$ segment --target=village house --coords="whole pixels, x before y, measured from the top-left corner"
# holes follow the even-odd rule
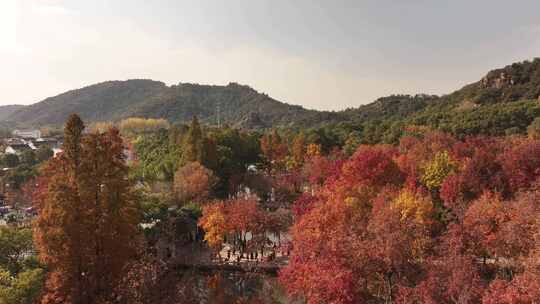
[[[18,135],[19,137],[5,139],[3,142],[4,152],[6,154],[14,154],[19,155],[26,151],[31,150],[36,150],[40,147],[47,146],[51,148],[55,154],[55,155],[61,151],[60,149],[61,141],[55,138],[50,138],[32,137],[40,134],[39,130],[31,131],[19,131],[17,130],[13,132],[14,135]]]
[[[51,138],[38,138],[31,140],[32,144],[37,148],[41,147],[42,146],[47,146],[51,148],[52,149],[59,147],[59,141],[55,138]]]
[[[41,138],[41,131],[39,130],[14,130],[12,133],[14,137],[16,137],[30,139],[35,138],[33,139]]]
[[[19,155],[26,151],[31,150],[35,150],[35,146],[34,146],[30,143],[24,142],[26,141],[12,141],[6,145],[4,152],[6,154],[14,154]]]

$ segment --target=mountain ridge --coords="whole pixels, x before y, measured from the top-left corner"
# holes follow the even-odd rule
[[[147,79],[138,79],[106,81],[65,92],[28,106],[8,106],[0,107],[0,122],[14,126],[27,126],[62,125],[69,114],[77,113],[87,122],[116,121],[130,117],[164,118],[173,123],[184,123],[197,115],[201,121],[208,124],[217,124],[218,120],[223,123],[239,127],[253,129],[277,127],[314,127],[344,122],[372,121],[421,117],[423,113],[436,111],[449,112],[470,111],[500,103],[539,99],[540,93],[540,59],[516,63],[490,71],[479,81],[469,84],[451,93],[440,96],[423,94],[411,95],[393,95],[379,98],[373,102],[341,111],[319,111],[279,101],[248,86],[232,82],[227,85],[208,85],[193,83],[180,83],[168,86],[164,82]]]
[[[7,119],[14,113],[21,109],[25,107],[24,105],[10,104],[12,105],[6,105],[0,106],[0,121]]]
[[[107,81],[65,92],[28,106],[23,106],[10,114],[9,118],[0,119],[5,123],[18,124],[24,124],[32,126],[49,125],[61,125],[70,113],[78,113],[83,119],[91,122],[100,121],[115,121],[130,117],[165,118],[174,123],[181,123],[190,120],[192,116],[196,115],[205,123],[217,123],[217,110],[223,123],[234,124],[246,120],[245,118],[255,113],[260,117],[261,125],[271,126],[275,125],[286,126],[311,117],[324,116],[326,112],[306,109],[298,105],[292,105],[278,101],[245,85],[230,82],[227,86],[213,85],[203,85],[192,83],[181,83],[169,86],[162,82],[146,79],[132,79],[123,81]],[[241,127],[255,128],[262,127],[257,125],[249,125]]]

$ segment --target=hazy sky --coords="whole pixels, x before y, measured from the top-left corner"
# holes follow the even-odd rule
[[[0,0],[0,104],[32,103],[68,90],[107,80],[138,78],[150,78],[171,84],[182,82],[221,84],[236,82],[249,85],[279,100],[319,109],[342,109],[370,102],[378,97],[395,93],[448,93],[482,77],[488,70],[540,55],[540,0],[526,0],[451,0],[340,1],[336,0],[224,0],[220,1],[144,0]]]

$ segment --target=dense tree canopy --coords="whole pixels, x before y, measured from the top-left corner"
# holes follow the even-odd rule
[[[402,139],[399,147],[380,146],[361,146],[342,166],[335,178],[327,179],[314,193],[302,195],[295,204],[296,216],[292,231],[294,251],[289,264],[281,272],[281,280],[291,295],[305,299],[309,303],[531,303],[538,299],[537,284],[540,264],[535,258],[540,230],[538,197],[540,170],[536,140],[509,137],[505,138],[471,137],[461,141],[445,134],[428,132]]]
[[[178,169],[179,170],[175,173],[174,182],[174,189],[177,198],[180,203],[187,203],[192,201],[199,202],[206,200],[210,196],[212,189],[217,182],[217,180],[212,171],[206,168],[197,162],[191,162]]]
[[[32,231],[27,228],[5,227],[0,227],[0,303],[11,304],[29,304],[34,303],[39,297],[41,293],[44,279],[45,270],[36,262],[35,258],[32,254],[33,249],[32,242]]]

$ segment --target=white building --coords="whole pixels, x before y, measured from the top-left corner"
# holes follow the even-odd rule
[[[14,136],[24,138],[41,138],[41,131],[39,130],[14,130],[13,133]]]
[[[7,146],[6,147],[4,151],[5,154],[12,154],[21,155],[24,151],[31,150],[35,150],[35,147],[26,143],[20,143],[18,144],[11,144]]]

